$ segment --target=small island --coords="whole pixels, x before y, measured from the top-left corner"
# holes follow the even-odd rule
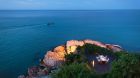
[[[112,44],[106,44],[98,41],[87,39],[85,40],[71,40],[66,42],[66,44],[58,46],[52,50],[46,52],[46,53],[43,59],[40,60],[40,64],[37,66],[35,66],[28,68],[28,72],[27,75],[21,75],[17,78],[140,78],[140,55],[138,54],[131,53],[124,50],[123,49],[121,46]]]

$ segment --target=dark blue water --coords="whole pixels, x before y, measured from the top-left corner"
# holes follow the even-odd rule
[[[27,68],[38,63],[39,58],[41,58],[47,50],[51,49],[56,46],[62,44],[68,40],[73,39],[92,39],[101,41],[107,43],[119,44],[120,45],[125,49],[130,51],[134,51],[138,52],[140,49],[140,10],[107,10],[103,11],[0,11],[0,78],[16,78],[18,75],[23,74],[27,71]],[[47,25],[48,22],[53,22],[56,23],[48,27]]]

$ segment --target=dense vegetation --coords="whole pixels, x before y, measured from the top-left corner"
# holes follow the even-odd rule
[[[122,54],[118,54],[121,56],[118,56],[118,59],[112,62],[112,69],[110,73],[108,74],[108,78],[140,78],[140,60],[138,55],[125,53],[120,53]]]
[[[79,63],[73,63],[69,65],[64,65],[64,66],[59,69],[61,70],[58,70],[54,75],[53,73],[53,78],[91,78],[92,76],[92,70],[90,70],[90,67],[87,67],[89,66],[83,63],[77,64]]]
[[[114,54],[113,53],[112,51],[105,48],[100,47],[92,44],[86,44],[83,46],[79,46],[77,49],[79,53],[84,54],[91,54],[89,55],[94,54],[94,55],[97,54],[110,55]]]
[[[65,60],[66,58],[65,64],[70,65],[68,64],[77,63],[87,62],[87,58],[83,55],[79,54],[74,54],[73,53],[65,55]]]
[[[132,54],[133,53],[122,52],[118,52],[114,53],[111,51],[107,49],[99,47],[95,45],[87,44],[83,45],[85,46],[79,47],[77,49],[78,53],[76,54],[71,54],[73,53],[65,55],[66,61],[66,62],[57,72],[53,73],[52,77],[55,78],[140,78],[140,55]],[[96,73],[94,69],[90,67],[90,66],[87,61],[87,56],[85,56],[89,54],[93,54],[94,55],[98,54],[111,55],[115,56],[116,58],[111,64],[112,68],[110,72],[102,74],[98,73]]]

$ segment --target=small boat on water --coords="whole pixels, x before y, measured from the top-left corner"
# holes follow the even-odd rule
[[[47,26],[50,26],[56,24],[54,22],[51,22],[47,23]]]

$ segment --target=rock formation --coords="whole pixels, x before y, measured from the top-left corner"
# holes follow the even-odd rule
[[[55,48],[54,51],[55,52],[60,56],[58,57],[62,57],[63,58],[64,57],[66,53],[65,48],[65,46],[59,46]]]
[[[113,52],[117,52],[123,50],[121,48],[114,45],[108,44],[104,44],[98,41],[90,40],[86,39],[88,40],[79,41],[77,40],[73,40],[67,41],[66,46],[60,46],[56,47],[53,51],[49,51],[46,53],[44,58],[43,61],[46,66],[55,67],[59,66],[64,62],[65,58],[64,57],[66,53],[69,54],[72,52],[72,53],[76,53],[77,51],[76,50],[78,46],[82,46],[87,43],[90,44],[94,44],[94,45],[109,49],[113,51]]]
[[[71,41],[67,41],[66,45],[66,49],[68,54],[72,53],[76,53],[76,50],[77,46],[83,46],[84,44],[84,42],[83,41],[73,40],[69,40]]]
[[[107,48],[106,45],[98,41],[91,40],[87,39],[88,40],[84,40],[84,43],[93,44],[97,46],[104,47],[102,48]]]
[[[65,54],[70,54],[72,51],[72,53],[76,53],[77,52],[76,50],[78,46],[82,46],[87,43],[89,44],[93,44],[100,47],[106,48],[113,51],[114,52],[122,51],[122,48],[119,46],[118,45],[104,44],[98,41],[90,40],[86,39],[88,40],[79,41],[77,40],[73,40],[67,41],[67,42],[65,46],[59,46],[55,48],[54,49],[53,51],[49,51],[46,53],[44,58],[41,62],[41,64],[44,64],[41,66],[45,66],[45,68],[53,68],[53,67],[55,68],[61,65],[62,65],[65,60]],[[48,74],[48,69],[40,69],[40,67],[32,67],[28,69],[28,76],[26,77],[23,75],[21,75],[17,78],[38,78],[38,76],[43,76]],[[93,64],[94,67],[94,60],[92,64]],[[48,78],[47,75],[46,77]]]
[[[118,45],[106,44],[107,48],[113,51],[114,52],[118,52],[122,51],[122,48],[119,46]]]
[[[65,47],[63,46],[59,46],[55,48],[54,51],[55,52],[49,51],[45,54],[45,56],[43,60],[45,64],[46,65],[52,67],[56,67],[60,65],[64,62],[65,58],[64,57],[66,53],[65,51]]]

